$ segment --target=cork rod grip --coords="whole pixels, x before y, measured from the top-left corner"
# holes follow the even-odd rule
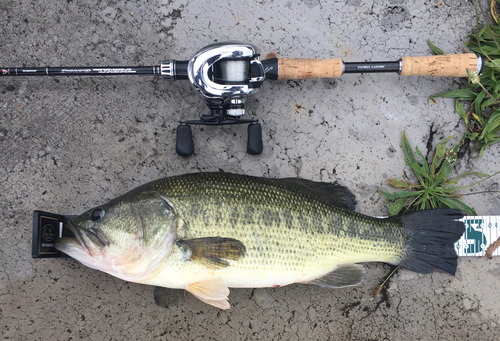
[[[281,80],[304,79],[309,78],[337,78],[341,76],[343,71],[343,63],[341,59],[310,59],[288,58],[278,58],[278,79]]]
[[[478,60],[475,54],[471,53],[467,53],[465,54],[441,55],[422,57],[402,57],[402,63],[403,65],[401,75],[404,76],[430,76],[453,77],[468,77],[466,69],[473,71],[476,71]]]

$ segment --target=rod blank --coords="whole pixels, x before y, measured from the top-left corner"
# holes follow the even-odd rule
[[[114,67],[45,67],[27,68],[23,67],[15,68],[1,68],[1,72],[0,76],[87,76],[93,76],[100,75],[98,76],[119,75],[160,75],[160,65],[156,66],[140,66],[124,67],[120,66]]]

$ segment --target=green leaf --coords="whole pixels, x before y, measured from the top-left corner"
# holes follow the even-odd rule
[[[493,96],[494,98],[498,98],[500,95],[500,82],[496,82],[493,87]]]
[[[485,109],[486,107],[490,106],[496,102],[497,98],[489,97],[487,99],[482,102],[480,107],[480,111],[478,111],[475,113],[479,115],[477,116],[482,116],[481,114]]]
[[[474,103],[475,103],[475,107],[474,105],[476,115],[478,115],[479,116],[481,112],[481,103],[485,97],[486,95],[486,93],[483,89],[477,96]]]
[[[468,136],[470,140],[475,140],[478,136],[479,135],[476,131],[476,133],[469,134],[469,136]]]
[[[434,196],[430,196],[428,201],[429,203],[430,208],[435,209],[440,208],[440,204],[438,200]]]
[[[425,184],[422,179],[422,178],[427,180],[430,181],[431,181],[430,175],[426,172],[422,168],[419,164],[415,162],[410,164],[410,163],[407,162],[407,163],[412,169],[422,185],[425,186]]]
[[[432,50],[436,55],[443,55],[445,54],[441,49],[437,47],[428,39],[428,44]]]
[[[416,161],[410,145],[406,137],[405,132],[406,131],[403,131],[402,140],[402,144],[403,150],[407,159],[412,163],[416,163]]]
[[[495,60],[485,62],[484,64],[485,66],[490,68],[496,71],[500,71],[500,59],[493,59]]]
[[[491,126],[490,131],[497,131],[497,130],[500,125],[500,111],[496,110],[498,111],[493,112],[493,113],[490,117],[487,122],[487,126]]]
[[[448,140],[454,137],[455,135],[448,137],[438,144],[435,151],[434,156],[432,163],[433,170],[435,170],[440,166],[446,152],[446,147]]]
[[[407,189],[410,187],[410,183],[408,183],[408,182],[396,179],[390,179],[387,181],[390,186],[397,188],[403,188]]]
[[[478,40],[466,42],[465,46],[469,47],[473,52],[479,53],[483,55],[487,55],[488,58],[493,59],[496,57],[500,56],[500,51],[499,49],[492,46],[488,46],[487,44],[489,44],[493,41],[491,38],[491,34],[486,40],[484,39],[480,39],[481,43],[482,44],[478,44]],[[473,36],[468,36],[471,37]]]
[[[436,94],[429,97],[429,100],[433,98],[439,97],[452,98],[459,98],[463,100],[473,100],[476,98],[477,94],[470,90],[463,88],[465,89],[461,89],[453,90]]]
[[[498,48],[491,46],[485,45],[483,44],[479,45],[475,43],[472,43],[466,46],[470,47],[469,48],[475,52],[480,53],[480,54],[489,56],[491,58],[495,58],[493,57],[499,56],[499,52]]]
[[[426,159],[418,148],[418,145],[415,149],[417,154],[420,158],[422,161],[423,166],[423,170],[428,174],[429,174],[429,167]]]
[[[487,146],[487,144],[484,144],[481,148],[479,153],[478,160],[481,160],[484,150]]]
[[[426,190],[411,191],[413,190],[402,190],[404,191],[399,191],[395,193],[395,196],[398,198],[407,198],[409,197],[422,195],[425,191]]]
[[[420,210],[429,209],[430,209],[429,205],[428,204],[428,199],[429,195],[428,192],[425,192],[420,200],[419,199],[420,205]]]
[[[480,177],[489,177],[489,175],[487,174],[474,171],[470,171],[462,174],[458,176],[453,179],[452,180],[456,182],[461,179],[465,177],[465,176],[474,175]]]
[[[456,198],[448,199],[440,197],[437,198],[448,208],[457,209],[458,209],[463,212],[465,212],[470,215],[475,216],[477,215],[475,211],[467,205],[463,203],[463,202]]]
[[[463,104],[461,99],[457,99],[455,103],[455,109],[456,111],[459,115],[465,122],[465,123],[468,127],[469,123],[469,121]]]
[[[452,162],[454,163],[448,164],[445,166],[441,167],[439,172],[435,179],[435,181],[433,184],[433,186],[437,186],[439,184],[444,183],[447,181],[450,174],[454,167],[455,163],[456,162]]]
[[[384,191],[380,189],[378,189],[379,193],[381,194],[389,200],[396,200],[396,197],[395,193],[392,193]]]
[[[399,198],[389,207],[388,211],[390,216],[398,215],[402,210],[408,202],[408,199],[406,198]]]
[[[479,139],[483,139],[487,137],[488,137],[493,140],[500,129],[500,113],[499,111],[495,111],[490,117],[486,123],[480,136]]]

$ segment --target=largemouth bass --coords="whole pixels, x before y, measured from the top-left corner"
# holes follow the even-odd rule
[[[62,238],[56,242],[55,247],[89,267],[100,270],[127,281],[153,285],[163,289],[155,289],[155,301],[162,306],[172,302],[181,288],[205,302],[222,309],[228,309],[229,287],[241,288],[278,287],[296,283],[306,283],[328,288],[336,288],[360,284],[365,274],[361,262],[383,262],[396,265],[421,273],[440,271],[455,275],[458,259],[453,245],[464,232],[464,224],[459,221],[463,216],[459,211],[448,209],[421,211],[384,219],[370,217],[354,212],[356,200],[346,187],[300,179],[268,179],[224,173],[199,173],[170,177],[145,184],[101,206],[92,209],[73,219],[68,225],[77,238]]]

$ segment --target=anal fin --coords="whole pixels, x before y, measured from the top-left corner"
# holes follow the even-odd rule
[[[364,270],[362,265],[356,264],[347,264],[339,266],[332,271],[318,278],[304,283],[308,284],[312,284],[320,287],[329,288],[339,288],[358,285],[363,281],[364,277]]]
[[[185,289],[199,299],[204,302],[211,305],[221,309],[229,309],[230,305],[228,301],[229,289],[225,283],[221,278],[216,278],[211,280],[203,281],[191,284],[186,286]]]

